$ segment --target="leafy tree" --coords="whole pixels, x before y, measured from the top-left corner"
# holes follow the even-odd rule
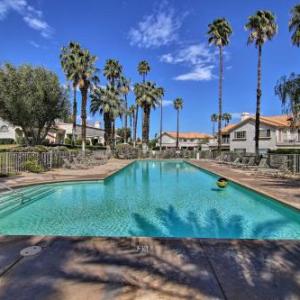
[[[259,10],[253,15],[248,18],[248,22],[245,26],[245,29],[249,31],[248,44],[254,43],[256,48],[258,49],[258,56],[257,79],[257,85],[256,108],[255,136],[255,151],[257,158],[259,154],[259,137],[260,117],[261,95],[262,97],[261,82],[261,69],[262,51],[262,47],[266,41],[270,40],[276,35],[277,31],[277,26],[276,22],[275,17],[272,12],[264,10]]]
[[[300,45],[300,4],[298,4],[294,6],[291,11],[291,18],[289,22],[289,31],[292,32],[291,40],[292,40],[293,45],[297,46],[298,48]]]
[[[98,112],[103,115],[105,133],[104,137],[106,145],[113,147],[114,134],[112,126],[114,120],[116,116],[120,114],[122,110],[122,104],[120,99],[120,95],[118,89],[108,84],[105,88],[96,87],[93,91],[91,97],[91,107],[90,109],[92,114],[96,114]]]
[[[213,129],[212,132],[214,136],[215,134],[215,123],[218,122],[218,114],[215,113],[211,115],[212,129]]]
[[[73,89],[73,107],[72,120],[68,120],[73,123],[72,134],[72,145],[74,146],[76,142],[76,133],[77,111],[77,90],[79,83],[80,76],[79,61],[79,57],[80,45],[75,42],[70,42],[68,46],[62,48],[60,56],[61,65],[64,72],[66,76],[67,80],[71,81]]]
[[[222,121],[223,120],[225,124],[223,125],[227,126],[231,120],[232,118],[231,114],[229,113],[223,113],[222,117]]]
[[[142,142],[146,144],[148,144],[149,140],[150,122],[151,107],[155,109],[157,105],[159,105],[160,101],[164,95],[164,91],[162,87],[157,87],[155,83],[147,82],[144,83],[135,85],[134,90],[137,102],[143,109],[144,114],[143,114],[142,137]]]
[[[215,46],[219,49],[219,94],[218,105],[219,109],[218,116],[218,151],[222,150],[221,149],[221,138],[222,116],[222,105],[223,83],[223,48],[229,44],[229,38],[232,33],[232,29],[230,24],[225,18],[220,18],[215,20],[210,24],[208,26],[208,40],[209,44],[213,44]]]
[[[179,147],[179,113],[181,109],[182,111],[183,105],[183,99],[181,98],[176,98],[173,103],[174,107],[174,108],[177,112],[177,124],[176,141],[176,148],[178,151]]]
[[[6,64],[0,70],[0,116],[4,119],[16,126],[20,126],[24,134],[25,140],[28,145],[34,145],[41,144],[46,137],[51,127],[55,126],[55,120],[65,118],[69,113],[70,104],[67,97],[66,92],[60,85],[58,77],[52,72],[42,67],[35,67],[28,65],[24,65],[17,67],[10,64]]]
[[[282,104],[283,109],[285,113],[291,113],[293,116],[292,121],[292,125],[296,125],[298,122],[300,118],[300,75],[295,75],[297,74],[292,73],[289,77],[283,76],[278,80],[276,85],[275,88],[275,93],[279,98]]]

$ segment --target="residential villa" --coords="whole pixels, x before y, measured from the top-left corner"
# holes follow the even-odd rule
[[[95,125],[88,124],[86,127],[86,139],[90,141],[90,143],[95,142],[104,144],[104,129],[100,128],[100,123],[101,122],[97,121],[93,124]],[[72,130],[73,126],[72,123],[58,122],[57,121],[56,127],[65,131],[65,138],[69,138],[69,140],[72,136]],[[76,130],[75,134],[77,139],[81,139],[81,134],[82,126],[79,124],[76,125]]]
[[[46,138],[50,143],[55,144],[63,144],[66,138],[71,138],[72,134],[72,123],[67,123],[58,121],[54,127],[50,129]],[[4,120],[0,118],[0,140],[9,140],[17,142],[18,137],[22,137],[22,132],[20,127],[15,126]],[[86,130],[87,139],[92,143],[92,141],[96,141],[98,143],[104,143],[104,130],[100,128],[100,124],[97,120],[94,125],[87,125]],[[79,140],[81,137],[81,125],[78,124],[76,127],[76,136]]]
[[[213,139],[213,136],[207,134],[195,132],[180,132],[179,135],[179,149],[188,149],[192,150],[195,149],[199,149],[200,145],[204,144],[208,142]],[[172,148],[176,148],[176,143],[177,133],[175,132],[163,132],[161,137],[162,141],[162,148],[166,148],[167,149]],[[159,146],[159,141],[160,137],[158,137],[158,141],[157,146]]]
[[[260,153],[265,153],[269,150],[286,149],[300,149],[300,129],[296,128],[291,128],[291,118],[287,115],[277,115],[275,116],[261,116],[260,121],[260,136],[259,149]],[[254,139],[255,135],[255,117],[247,113],[243,113],[240,122],[234,124],[230,124],[222,129],[222,140],[221,149],[224,151],[232,151],[242,153],[255,153],[255,143]],[[217,148],[217,142],[216,138],[205,145],[207,150],[213,150]]]

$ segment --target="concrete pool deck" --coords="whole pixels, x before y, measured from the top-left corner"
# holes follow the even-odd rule
[[[53,299],[89,300],[130,299],[144,300],[155,299],[272,299],[300,299],[300,243],[296,241],[236,241],[193,239],[117,238],[22,237],[0,237],[0,300]],[[20,257],[19,251],[29,245],[40,245],[43,249],[37,256]]]
[[[37,174],[34,173],[24,172],[18,175],[14,176],[0,178],[0,183],[3,183],[13,188],[36,184],[51,183],[57,182],[72,181],[97,180],[102,180],[108,177],[117,172],[128,165],[134,161],[132,160],[126,160],[110,159],[106,164],[97,166],[91,167],[87,169],[55,169],[45,172]]]
[[[273,241],[186,239],[78,237],[0,236],[0,299],[8,300],[47,299],[63,300],[100,299],[141,300],[156,299],[269,299],[300,299],[300,241]],[[191,161],[201,167],[224,176],[265,193],[270,193],[276,198],[285,199],[287,203],[298,207],[300,200],[299,181],[264,177],[256,177],[246,172],[202,161]],[[42,174],[23,174],[19,177],[6,177],[4,182],[14,187],[38,183],[77,180],[93,180],[102,179],[128,165],[131,161],[110,160],[108,164],[87,170],[55,170]],[[21,257],[20,250],[32,245],[42,246],[42,251],[36,256]]]

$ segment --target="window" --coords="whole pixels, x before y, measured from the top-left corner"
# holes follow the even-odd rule
[[[246,131],[235,131],[234,134],[234,138],[237,139],[246,139]]]
[[[271,136],[271,134],[270,129],[260,129],[259,133],[259,137],[262,138],[270,138]]]
[[[8,126],[4,125],[0,127],[0,132],[5,133],[3,132],[8,132]]]

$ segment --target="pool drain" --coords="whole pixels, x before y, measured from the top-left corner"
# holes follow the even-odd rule
[[[28,256],[32,256],[36,255],[40,253],[42,249],[40,246],[30,246],[25,248],[20,251],[20,255],[25,257]]]

